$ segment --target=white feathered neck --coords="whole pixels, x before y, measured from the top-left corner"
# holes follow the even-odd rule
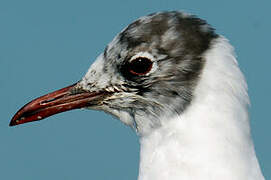
[[[247,107],[249,103],[249,99],[247,93],[247,86],[243,75],[239,69],[232,47],[225,38],[221,37],[213,41],[211,49],[204,55],[206,62],[198,84],[196,88],[193,100],[191,104],[183,114],[170,120],[164,120],[161,128],[157,129],[147,136],[142,136],[140,140],[141,146],[140,167],[139,180],[262,180],[264,179],[261,173],[255,153],[253,143],[251,139]]]

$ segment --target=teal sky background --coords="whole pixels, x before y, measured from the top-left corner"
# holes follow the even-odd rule
[[[270,57],[271,27],[270,14],[271,1],[267,0],[251,1],[243,1],[229,0],[225,1],[173,0],[116,0],[112,1],[104,0],[79,0],[75,1],[65,0],[49,0],[45,1],[33,0],[0,0],[0,134],[0,180],[14,180],[18,179],[29,180],[46,180],[50,179],[69,180],[99,179],[104,180],[136,180],[138,172],[139,154],[138,138],[134,132],[109,115],[101,112],[86,110],[76,110],[56,115],[39,122],[30,123],[12,128],[7,125],[15,112],[22,106],[34,98],[54,90],[61,88],[77,81],[84,75],[90,65],[117,33],[134,20],[150,13],[165,10],[182,10],[196,15],[208,21],[212,26],[216,28],[218,33],[226,36],[235,47],[241,69],[247,78],[252,105],[250,111],[252,132],[257,154],[265,177],[271,179],[270,108],[270,94],[271,90],[270,75],[271,62]]]

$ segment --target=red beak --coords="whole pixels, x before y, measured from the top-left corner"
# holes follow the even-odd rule
[[[29,122],[41,120],[45,118],[53,115],[59,113],[75,109],[87,107],[93,105],[97,105],[104,97],[108,93],[102,92],[90,92],[86,91],[76,88],[76,84],[69,86],[61,89],[40,97],[30,102],[21,108],[13,117],[9,125],[13,126]]]

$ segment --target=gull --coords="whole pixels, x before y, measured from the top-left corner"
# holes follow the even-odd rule
[[[108,44],[103,52],[90,67],[85,76],[77,83],[40,97],[27,104],[16,113],[10,122],[10,126],[12,126],[43,119],[57,113],[80,108],[86,108],[104,111],[116,117],[125,124],[133,128],[139,136],[140,142],[140,160],[138,180],[264,180],[256,155],[250,131],[249,118],[248,114],[249,100],[246,81],[238,66],[233,47],[225,37],[218,35],[212,27],[205,21],[193,15],[175,11],[155,13],[142,17],[130,24],[122,31]]]

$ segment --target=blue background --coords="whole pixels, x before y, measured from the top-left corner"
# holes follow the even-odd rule
[[[124,180],[137,178],[139,158],[139,147],[137,135],[130,129],[106,113],[86,110],[77,110],[56,115],[46,120],[14,127],[8,127],[9,122],[15,112],[23,105],[34,98],[77,81],[84,75],[90,65],[113,37],[128,24],[139,17],[154,12],[164,10],[182,10],[195,14],[206,20],[217,29],[218,33],[225,35],[235,47],[241,68],[247,78],[252,105],[250,112],[252,131],[258,157],[264,174],[267,180],[271,178],[270,114],[270,73],[271,62],[270,57],[270,34],[271,30],[270,11],[271,4],[267,1],[237,1],[233,0],[221,1],[177,0],[150,0],[146,1],[116,0],[112,1],[100,0],[89,1],[85,0],[70,1],[50,0],[45,1],[31,0],[0,0],[0,139],[0,180],[7,180],[23,179],[28,180],[37,180],[58,179],[62,180],[99,179],[115,179]]]

